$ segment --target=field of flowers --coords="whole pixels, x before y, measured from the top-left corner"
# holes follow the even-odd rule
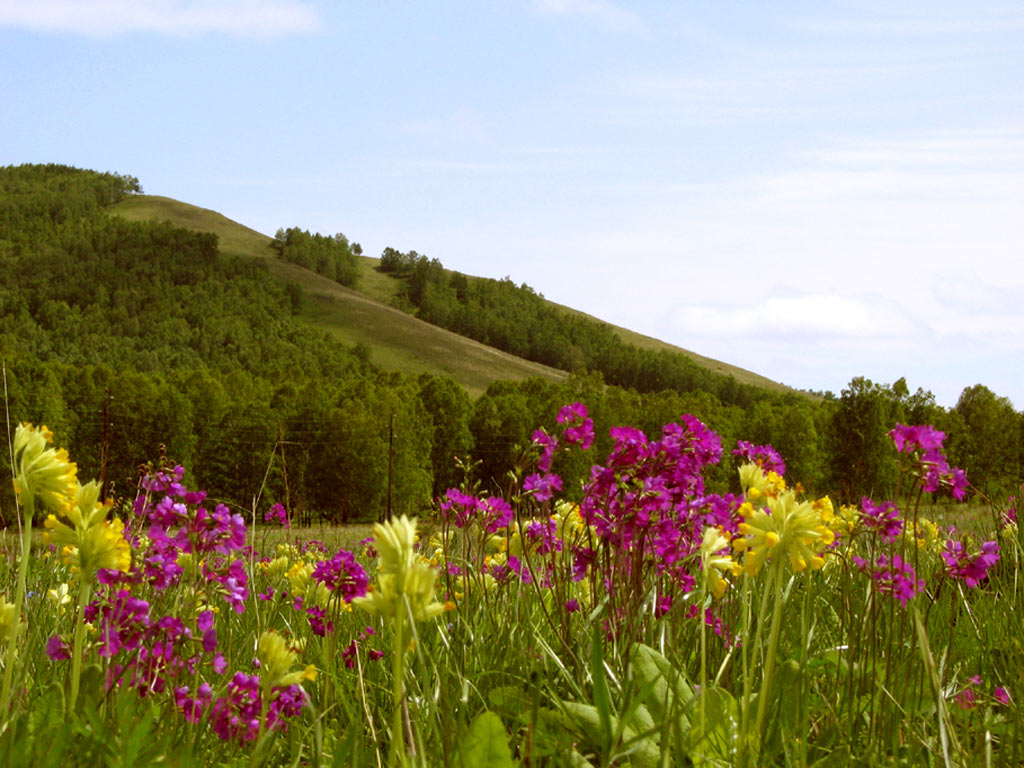
[[[562,453],[591,447],[594,427],[582,403],[562,408],[555,435],[538,429],[522,470],[509,476],[503,494],[487,494],[471,484],[449,490],[430,515],[387,520],[349,551],[290,535],[288,510],[278,505],[247,519],[184,485],[182,467],[158,467],[143,480],[133,504],[114,510],[95,481],[81,483],[75,465],[44,427],[18,427],[12,457],[21,530],[5,532],[0,561],[0,761],[14,766],[265,765],[347,766],[1024,765],[1024,667],[1022,545],[1015,500],[984,500],[991,514],[960,529],[925,519],[921,504],[936,492],[961,499],[973,493],[963,472],[947,465],[942,433],[926,426],[895,425],[891,432],[904,479],[896,499],[863,498],[855,508],[807,496],[772,447],[738,443],[740,494],[707,494],[702,472],[722,458],[721,439],[692,416],[667,425],[656,440],[629,426],[613,429],[614,448],[581,489],[564,489],[556,469]]]

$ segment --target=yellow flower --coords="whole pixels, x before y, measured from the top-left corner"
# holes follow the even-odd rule
[[[735,576],[741,572],[741,566],[733,560],[731,556],[720,554],[722,550],[729,548],[729,540],[720,528],[709,527],[705,529],[700,551],[702,570],[709,593],[716,599],[721,598],[729,586],[728,582],[724,579],[723,574],[727,572]]]
[[[73,502],[62,511],[70,525],[62,521],[52,514],[48,516],[44,524],[47,531],[45,536],[48,541],[63,545],[62,555],[87,579],[91,579],[98,569],[111,569],[126,572],[131,568],[131,548],[124,536],[123,522],[119,518],[106,519],[111,504],[98,502],[100,487],[94,480],[85,485],[78,485]]]
[[[742,504],[739,511],[745,521],[739,525],[740,536],[732,544],[737,551],[745,552],[744,569],[754,575],[775,550],[787,554],[794,571],[802,571],[808,567],[819,570],[824,564],[822,551],[834,541],[834,533],[824,523],[823,514],[830,514],[832,504],[825,499],[814,502],[798,502],[794,491],[786,491],[775,497],[768,497],[768,507],[756,509],[749,502]]]
[[[740,483],[749,501],[759,504],[764,503],[765,499],[775,497],[786,490],[785,480],[779,475],[773,471],[765,473],[759,465],[752,463],[746,463],[739,468]]]
[[[15,614],[15,605],[4,601],[0,601],[0,639],[7,639],[17,618],[17,633],[22,632],[26,627],[25,622],[21,621]]]
[[[53,604],[59,615],[63,615],[65,605],[71,602],[71,598],[69,594],[69,588],[67,583],[61,583],[55,588],[47,589],[47,598]]]
[[[52,433],[44,426],[38,429],[30,424],[24,423],[17,428],[13,444],[15,469],[14,488],[23,504],[30,498],[38,497],[50,510],[61,512],[74,501],[77,483],[77,467],[69,458],[66,450],[47,447],[52,441]]]
[[[268,689],[301,684],[305,680],[315,680],[317,671],[314,665],[307,666],[304,670],[292,671],[292,667],[297,661],[298,654],[286,642],[282,636],[272,629],[268,629],[260,637],[258,641],[257,654],[261,664],[260,671],[261,684]]]
[[[364,597],[356,598],[352,603],[367,611],[377,615],[393,617],[398,610],[404,610],[402,603],[407,601],[414,620],[421,621],[437,616],[445,610],[444,604],[436,602],[434,593],[437,571],[415,553],[413,546],[416,538],[416,522],[403,515],[384,523],[377,523],[374,527],[374,546],[378,553],[377,582]]]

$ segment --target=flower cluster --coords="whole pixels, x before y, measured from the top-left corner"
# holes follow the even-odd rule
[[[935,492],[941,487],[949,488],[955,499],[962,500],[966,493],[968,482],[964,471],[959,468],[951,468],[942,450],[946,434],[928,425],[913,426],[898,424],[888,433],[893,441],[898,452],[912,455],[917,465],[915,472],[925,492]]]
[[[864,527],[879,534],[884,541],[891,543],[903,532],[904,524],[900,515],[900,511],[893,502],[887,501],[877,505],[869,498],[863,497],[861,503],[862,514],[860,520]]]
[[[770,445],[754,445],[747,441],[738,440],[736,449],[731,452],[735,456],[746,459],[746,463],[754,464],[762,469],[766,473],[772,472],[780,476],[785,474],[786,465],[779,452]]]
[[[452,522],[459,528],[465,528],[478,520],[488,533],[493,533],[507,526],[512,520],[514,513],[509,503],[500,497],[488,497],[480,498],[454,488],[448,488],[444,500],[440,502],[441,518]]]
[[[264,522],[276,522],[283,526],[286,530],[290,530],[290,524],[287,509],[279,502],[272,505],[272,507],[264,514]]]
[[[446,606],[434,600],[434,587],[438,572],[414,552],[416,522],[403,515],[383,523],[376,523],[373,529],[374,541],[378,554],[377,584],[366,595],[353,600],[353,604],[373,614],[392,617],[407,604],[414,620],[423,621],[436,616],[446,610]]]
[[[312,579],[325,585],[331,593],[340,594],[345,603],[351,603],[355,598],[365,596],[367,589],[368,578],[366,571],[355,559],[351,552],[341,549],[334,557],[328,560],[319,561],[313,570],[311,575]]]
[[[899,600],[903,606],[917,594],[923,592],[925,585],[923,580],[918,578],[914,568],[903,560],[899,555],[888,556],[882,555],[877,558],[876,567],[872,568],[870,564],[862,558],[855,556],[851,559],[862,572],[869,573],[880,593],[891,595]]]
[[[189,491],[181,482],[184,471],[180,465],[170,471],[162,470],[147,476],[141,483],[146,493],[139,496],[134,505],[135,520],[149,522],[146,534],[149,543],[142,568],[146,581],[158,589],[164,589],[178,582],[188,566],[191,575],[202,575],[207,582],[219,584],[222,596],[238,614],[244,611],[244,602],[248,597],[248,579],[243,559],[230,557],[246,549],[246,525],[240,514],[231,512],[224,504],[218,504],[212,511],[202,506],[207,494],[203,491]],[[142,539],[137,535],[134,542],[139,545]]]
[[[965,546],[963,541],[952,539],[946,541],[942,554],[948,572],[952,577],[962,579],[968,587],[975,587],[986,578],[989,570],[999,559],[1000,548],[995,541],[987,541],[982,544],[979,551],[969,552]]]

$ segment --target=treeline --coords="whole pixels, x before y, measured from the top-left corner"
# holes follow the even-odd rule
[[[345,235],[341,233],[330,236],[313,233],[295,228],[279,228],[275,235],[272,245],[284,260],[315,272],[348,287],[356,287],[359,274],[359,257],[362,253],[362,246],[358,243],[351,244]]]
[[[517,285],[510,279],[469,278],[459,273],[446,271],[440,261],[412,251],[404,254],[390,247],[383,250],[379,269],[404,279],[404,294],[424,320],[515,355],[530,360],[572,372],[587,370],[600,372],[608,384],[644,391],[709,392],[725,403],[747,407],[771,394],[765,389],[736,381],[735,377],[710,371],[682,353],[641,348],[624,342],[609,325],[553,306],[527,284]]]
[[[554,431],[558,407],[576,399],[585,402],[595,420],[598,438],[591,451],[561,457],[555,467],[571,490],[610,449],[609,427],[631,423],[652,435],[684,413],[692,413],[720,433],[727,451],[738,438],[775,445],[787,460],[790,478],[843,501],[891,494],[897,481],[888,431],[896,422],[933,424],[948,433],[948,455],[978,487],[994,495],[1015,489],[1024,468],[1024,419],[1009,402],[980,385],[965,390],[955,409],[940,408],[928,392],[856,379],[838,396],[815,402],[800,395],[752,390],[749,397],[729,396],[729,389],[661,388],[654,391],[611,385],[602,372],[579,370],[566,381],[499,382],[474,401],[450,379],[385,373],[372,366],[365,349],[346,348],[295,318],[297,287],[277,282],[259,263],[221,255],[215,236],[192,233],[166,224],[125,222],[106,213],[105,206],[133,190],[131,179],[54,166],[0,168],[0,359],[5,360],[11,417],[47,424],[80,465],[82,478],[104,478],[115,495],[130,496],[139,464],[166,459],[186,466],[192,486],[207,488],[213,496],[249,508],[258,496],[261,512],[278,500],[303,519],[374,520],[385,510],[414,513],[463,477],[454,457],[472,466],[474,479],[491,488],[505,483],[538,425]],[[417,257],[402,265],[410,286],[433,292],[440,263]],[[533,295],[528,289],[473,288],[479,281],[445,279],[446,289],[478,297],[509,290],[509,297]],[[728,453],[711,478],[712,491],[735,490],[735,467]],[[13,501],[9,484],[0,487],[0,515],[11,520]],[[561,313],[551,331],[560,332],[566,321]],[[0,472],[6,472],[7,455],[0,455]],[[523,297],[524,316],[534,300]]]

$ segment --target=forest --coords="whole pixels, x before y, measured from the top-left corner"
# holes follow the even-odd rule
[[[274,278],[258,261],[221,254],[216,237],[156,222],[131,222],[109,215],[108,206],[142,189],[135,177],[50,164],[0,167],[0,351],[9,419],[46,424],[77,460],[82,475],[102,478],[110,495],[131,498],[141,467],[180,462],[190,483],[245,511],[284,503],[299,520],[341,522],[377,520],[386,514],[424,511],[450,487],[471,483],[497,490],[520,464],[536,427],[554,428],[553,416],[564,402],[584,402],[595,422],[594,448],[556,459],[570,499],[613,444],[609,428],[629,423],[649,433],[689,412],[733,444],[738,439],[773,445],[807,488],[845,502],[893,492],[898,480],[888,431],[897,423],[930,424],[946,433],[949,460],[964,469],[976,490],[992,495],[1011,492],[1024,467],[1024,415],[981,383],[964,390],[954,408],[942,408],[925,389],[853,378],[838,396],[769,391],[706,370],[685,355],[645,350],[626,344],[600,322],[557,311],[526,285],[447,273],[438,260],[386,248],[379,268],[404,282],[405,295],[420,317],[503,350],[572,372],[565,382],[498,382],[475,401],[449,378],[391,373],[373,365],[372,350],[343,346],[301,320],[301,288]],[[324,236],[290,227],[274,239],[281,257],[356,288],[359,248],[342,235]],[[708,474],[709,492],[738,490],[734,460],[729,452]],[[0,514],[9,515],[14,501],[8,487],[0,492]]]

